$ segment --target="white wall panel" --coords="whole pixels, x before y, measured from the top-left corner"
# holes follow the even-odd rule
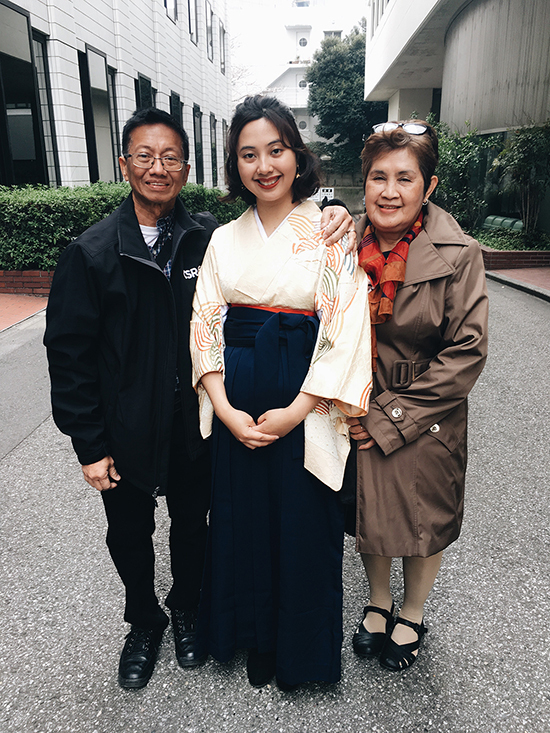
[[[72,185],[89,181],[77,52],[83,51],[87,44],[106,54],[108,65],[116,69],[116,92],[120,131],[135,107],[134,81],[139,73],[150,78],[153,87],[157,89],[157,104],[162,109],[169,111],[169,96],[172,91],[179,94],[183,103],[183,122],[192,142],[193,123],[192,112],[193,104],[198,104],[203,112],[204,176],[206,186],[212,183],[209,118],[212,111],[218,120],[217,133],[218,169],[222,164],[223,146],[221,136],[221,121],[231,117],[228,46],[226,50],[226,74],[221,74],[219,46],[219,18],[227,30],[226,0],[211,0],[214,17],[214,60],[207,59],[204,0],[198,2],[198,45],[190,41],[186,0],[179,0],[178,7],[179,20],[175,23],[167,17],[163,0],[36,0],[21,0],[17,5],[31,14],[31,26],[48,36],[48,56],[57,141],[63,183]],[[193,171],[190,180],[195,180]]]
[[[550,3],[546,0],[532,0],[526,3],[519,3],[515,0],[482,0],[470,4],[454,20],[447,33],[442,91],[441,118],[460,129],[464,129],[464,120],[469,120],[481,131],[504,129],[546,120],[550,115]]]

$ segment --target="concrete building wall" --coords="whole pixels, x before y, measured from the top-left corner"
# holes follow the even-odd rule
[[[445,39],[445,57],[442,81],[441,118],[461,130],[468,119],[481,132],[506,129],[544,121],[550,116],[550,2],[546,0],[530,0],[524,3],[516,0],[479,0],[467,5],[450,22]]]
[[[135,108],[135,81],[139,74],[149,78],[156,93],[156,106],[170,112],[170,92],[178,93],[183,103],[183,123],[190,137],[191,149],[191,181],[195,180],[196,163],[193,141],[193,104],[198,105],[203,113],[202,124],[205,185],[213,185],[210,131],[210,115],[214,113],[217,123],[217,170],[223,167],[222,120],[229,121],[231,112],[227,38],[225,54],[225,74],[221,70],[220,22],[227,28],[226,0],[210,0],[213,16],[213,58],[208,58],[206,38],[206,0],[197,0],[198,33],[195,42],[191,39],[188,18],[188,3],[196,0],[178,0],[178,19],[174,21],[168,17],[163,0],[21,0],[15,6],[29,12],[31,27],[46,36],[49,73],[61,182],[70,185],[88,183],[90,179],[85,130],[84,110],[77,53],[92,49],[105,57],[106,65],[116,70],[115,83],[119,130]],[[105,118],[100,123],[96,121],[97,133],[105,139],[108,123]]]

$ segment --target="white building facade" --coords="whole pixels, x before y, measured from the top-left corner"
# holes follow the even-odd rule
[[[318,140],[315,131],[316,119],[310,116],[307,111],[309,91],[305,76],[308,68],[312,62],[315,51],[319,50],[323,39],[329,37],[344,38],[357,25],[364,14],[364,4],[362,0],[343,3],[338,7],[332,0],[289,0],[287,9],[282,15],[285,25],[285,41],[277,51],[281,61],[281,74],[266,88],[265,93],[274,95],[291,108],[295,116],[303,138],[306,143]]]
[[[154,106],[171,113],[182,123],[190,138],[191,181],[211,186],[221,183],[227,122],[231,113],[226,24],[226,0],[17,0],[0,0],[0,184],[44,183],[50,185],[78,185],[101,180],[120,180],[118,164],[122,126],[136,108]]]

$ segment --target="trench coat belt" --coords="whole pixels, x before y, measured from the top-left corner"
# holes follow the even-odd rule
[[[393,362],[391,373],[391,389],[405,389],[409,387],[411,383],[427,370],[430,364],[430,359],[416,361],[412,360],[397,360]]]

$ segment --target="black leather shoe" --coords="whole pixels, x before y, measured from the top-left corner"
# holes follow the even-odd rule
[[[172,619],[175,643],[176,655],[179,665],[184,668],[194,667],[203,663],[206,659],[206,654],[198,659],[195,655],[195,642],[197,611],[172,610]]]
[[[247,661],[247,668],[248,680],[253,687],[260,688],[268,684],[275,675],[276,665],[276,657],[275,652],[260,653],[255,649],[250,649]]]
[[[164,628],[155,630],[147,630],[136,626],[132,626],[122,651],[119,664],[118,679],[119,685],[124,688],[135,689],[144,687],[148,682],[152,674],[164,632]]]
[[[391,611],[370,605],[364,608],[364,619],[368,613],[373,612],[382,615],[386,620],[385,632],[369,632],[365,627],[362,621],[352,639],[354,651],[361,657],[366,657],[377,656],[381,651],[387,639],[393,630],[395,605],[392,603]]]

